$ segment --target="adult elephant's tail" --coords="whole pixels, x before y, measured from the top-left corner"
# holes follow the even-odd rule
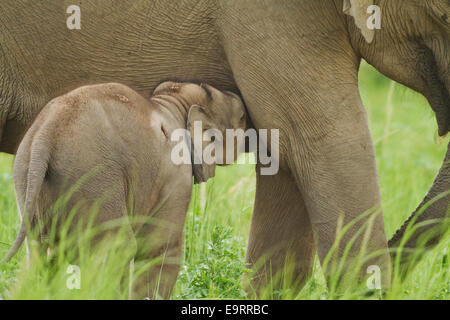
[[[401,251],[392,250],[392,254],[394,259],[401,253],[400,261],[401,265],[408,265],[409,258],[416,255],[420,249],[425,249],[430,248],[437,244],[441,239],[450,226],[449,218],[450,206],[450,143],[449,143],[443,164],[431,188],[423,201],[403,225],[395,234],[389,242],[389,247],[394,249],[400,246],[403,238],[406,234],[407,238]]]

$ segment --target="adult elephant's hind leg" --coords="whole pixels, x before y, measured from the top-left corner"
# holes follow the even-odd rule
[[[253,267],[255,272],[252,279],[250,289],[260,297],[264,297],[280,289],[301,289],[307,277],[312,271],[314,252],[313,236],[311,226],[304,202],[289,172],[281,170],[274,176],[266,176],[260,175],[260,171],[257,167],[257,182],[255,203],[247,252],[247,260]],[[288,293],[296,294],[295,290]]]

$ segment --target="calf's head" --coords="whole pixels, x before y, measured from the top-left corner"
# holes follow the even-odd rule
[[[186,111],[186,126],[189,133],[191,145],[191,154],[194,179],[194,183],[204,182],[215,175],[215,166],[231,164],[244,149],[245,145],[244,132],[248,126],[246,111],[243,103],[239,96],[231,92],[219,90],[209,85],[186,82],[168,82],[161,83],[154,91],[154,95],[166,94],[176,98]]]

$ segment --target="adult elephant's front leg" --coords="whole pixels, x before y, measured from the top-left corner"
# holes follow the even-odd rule
[[[272,6],[269,1],[241,1],[224,3],[219,25],[223,33],[225,50],[236,80],[248,108],[249,114],[257,129],[279,129],[280,166],[290,172],[302,197],[298,197],[298,205],[304,200],[314,234],[314,238],[321,262],[325,266],[329,252],[334,253],[326,269],[328,275],[363,276],[370,265],[377,265],[383,279],[382,287],[387,288],[390,278],[390,262],[382,215],[374,152],[364,108],[359,97],[357,74],[359,59],[349,42],[342,22],[335,6],[318,1],[302,1],[302,7],[295,1]],[[269,207],[265,210],[274,210],[272,215],[265,214],[267,226],[277,227],[277,215],[290,215],[284,212],[289,206],[277,208]],[[255,205],[255,219],[259,219],[266,203],[261,196]],[[270,196],[266,194],[266,198],[274,201],[283,194],[274,187]],[[266,232],[251,238],[254,243],[265,241]],[[353,262],[363,261],[361,271],[356,273]],[[339,240],[337,230],[344,230],[347,225],[346,233]],[[370,210],[378,212],[378,216],[364,215]],[[300,229],[296,241],[301,241]]]
[[[259,297],[273,297],[274,290],[291,288],[300,288],[312,270],[314,254],[314,247],[312,229],[304,202],[290,173],[281,169],[276,176],[269,176],[259,175],[259,165],[257,171],[257,185],[255,203],[247,252],[247,261],[256,269],[250,288],[254,290]]]
[[[244,81],[240,86],[251,114],[263,104],[275,110],[270,117],[254,115],[256,128],[280,128],[280,162],[283,171],[292,172],[291,177],[288,173],[282,182],[275,177],[263,176],[258,177],[258,192],[252,226],[264,223],[265,232],[255,232],[253,227],[248,250],[253,249],[253,245],[268,243],[273,245],[287,241],[299,241],[294,246],[300,253],[297,262],[300,268],[306,264],[305,254],[309,245],[305,244],[305,229],[308,233],[311,224],[318,254],[327,275],[330,279],[330,285],[339,280],[341,284],[350,285],[341,279],[352,281],[355,287],[368,270],[381,272],[382,288],[388,288],[390,280],[390,264],[379,193],[374,151],[364,110],[358,95],[349,90],[346,98],[338,99],[335,104],[327,104],[320,100],[309,103],[302,101],[301,91],[285,92],[282,87],[288,87],[289,83],[284,83],[272,97],[266,96],[265,102],[254,100],[254,96],[247,91],[252,85],[252,81]],[[258,257],[270,256],[269,244],[266,248],[259,247],[260,252],[253,252],[252,261],[257,261]],[[271,270],[282,270],[284,261],[279,256],[271,261]],[[310,110],[316,107],[324,112],[320,115]],[[272,119],[281,119],[283,117],[290,120],[277,122]],[[279,216],[286,217],[291,221],[280,221]],[[270,92],[269,85],[260,90]],[[295,191],[289,182],[295,181]],[[292,99],[295,93],[298,102]],[[308,212],[308,218],[301,215]],[[303,85],[299,81],[298,88]]]

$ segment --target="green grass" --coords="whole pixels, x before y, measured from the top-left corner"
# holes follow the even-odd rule
[[[437,139],[437,128],[433,113],[423,97],[383,77],[367,64],[362,64],[360,81],[361,94],[368,113],[372,135],[375,144],[386,231],[389,238],[422,200],[441,165],[448,139]],[[195,187],[186,222],[184,259],[172,299],[225,299],[245,299],[246,294],[242,286],[242,281],[246,273],[251,272],[245,268],[245,248],[248,237],[255,190],[255,173],[252,165],[236,165],[217,169],[216,177],[205,185]],[[0,297],[24,299],[106,299],[118,297],[114,288],[117,284],[115,280],[99,276],[97,272],[85,275],[82,281],[88,284],[89,290],[68,291],[65,286],[67,275],[64,268],[49,276],[41,265],[37,275],[18,271],[25,251],[21,249],[18,256],[8,263],[0,266]],[[450,272],[448,262],[450,235],[437,247],[429,252],[408,277],[401,281],[395,278],[392,287],[385,295],[385,299],[450,299]],[[17,234],[19,223],[15,201],[11,173],[13,157],[0,153],[0,256],[4,255]],[[358,291],[338,296],[328,291],[318,263],[316,263],[313,276],[299,293],[288,290],[279,293],[282,298],[309,299],[331,299],[340,298],[361,299],[368,298]],[[94,266],[95,270],[109,272],[100,266]]]

